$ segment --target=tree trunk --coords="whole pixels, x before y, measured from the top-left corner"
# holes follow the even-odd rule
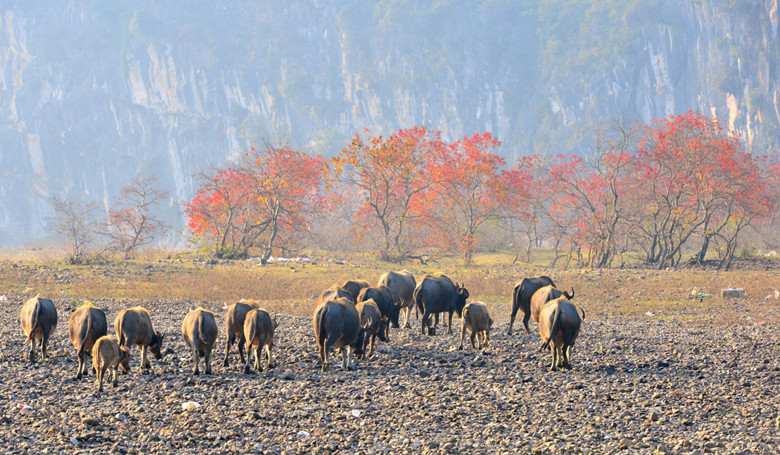
[[[701,249],[700,250],[696,257],[696,263],[700,265],[703,264],[705,257],[707,253],[711,238],[711,234],[707,233],[704,238]]]

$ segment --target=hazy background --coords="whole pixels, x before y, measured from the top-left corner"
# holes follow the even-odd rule
[[[750,151],[760,154],[776,149],[779,136],[777,0],[648,0],[324,1],[119,1],[5,0],[0,7],[0,246],[30,245],[47,236],[42,219],[52,214],[50,196],[81,197],[109,206],[115,194],[139,172],[154,174],[171,193],[162,214],[174,226],[171,242],[183,226],[180,204],[190,199],[196,184],[194,173],[214,163],[221,164],[265,138],[284,135],[294,147],[332,157],[363,127],[385,134],[417,124],[440,130],[447,141],[487,130],[504,142],[501,152],[509,163],[521,154],[588,153],[594,124],[620,115],[641,122],[692,109],[714,116],[737,131]]]

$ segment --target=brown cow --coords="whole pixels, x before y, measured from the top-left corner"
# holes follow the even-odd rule
[[[117,369],[120,364],[126,372],[129,370],[129,354],[126,349],[121,349],[116,341],[111,337],[106,335],[99,338],[94,344],[92,349],[93,367],[95,369],[97,378],[96,383],[99,391],[103,392],[103,381],[106,371],[110,369],[112,372],[112,386],[117,387]]]
[[[245,354],[244,355],[245,348],[244,325],[246,316],[249,311],[259,308],[259,303],[251,299],[243,299],[229,306],[226,317],[226,345],[225,356],[223,366],[227,367],[229,364],[228,357],[232,346],[237,338],[238,342],[237,347],[242,364],[246,363]]]
[[[345,298],[349,300],[354,304],[358,303],[357,302],[356,296],[353,296],[352,293],[334,283],[334,284],[322,292],[319,296],[317,302],[318,306],[321,303],[331,300],[336,300],[340,298]]]
[[[514,286],[512,296],[512,306],[510,322],[507,334],[511,335],[517,311],[522,308],[524,314],[523,323],[527,333],[530,334],[530,329],[528,323],[531,317],[530,308],[531,299],[536,290],[547,285],[555,285],[552,279],[547,276],[535,276],[533,277],[526,277],[522,279]]]
[[[416,286],[416,282],[412,273],[405,270],[399,272],[391,271],[382,275],[379,280],[377,285],[383,285],[388,287],[394,299],[394,303],[398,306],[400,310],[404,310],[405,314],[403,328],[410,328],[409,319],[411,311],[414,306],[413,292]]]
[[[138,346],[141,352],[141,361],[140,370],[151,369],[151,364],[147,354],[147,350],[151,352],[155,359],[161,359],[163,355],[161,349],[164,334],[154,331],[149,313],[145,308],[139,306],[132,308],[122,310],[117,316],[114,321],[115,332],[119,343],[119,348],[125,348],[129,351],[132,346]],[[126,371],[130,370],[123,367]]]
[[[246,316],[244,327],[244,335],[246,340],[248,353],[244,371],[248,375],[251,371],[250,363],[252,350],[254,353],[254,366],[257,371],[262,371],[261,361],[260,363],[261,352],[266,352],[266,368],[273,368],[272,355],[271,351],[273,346],[275,328],[279,325],[276,319],[271,317],[270,313],[264,309],[259,308],[251,310]]]
[[[358,345],[360,330],[360,318],[354,303],[346,298],[340,298],[336,300],[329,300],[318,304],[314,310],[313,321],[315,336],[319,351],[323,372],[327,372],[329,365],[329,351],[331,347],[340,349],[342,356],[342,369],[351,370],[351,360],[353,349],[357,355],[362,354],[362,348]]]
[[[473,350],[475,347],[475,338],[477,338],[480,350],[487,347],[489,343],[489,333],[494,321],[490,318],[487,306],[481,302],[472,302],[465,305],[462,312],[461,340],[458,349],[462,350],[467,328],[471,333],[470,339]]]
[[[540,313],[539,326],[542,343],[540,350],[550,348],[552,356],[550,371],[554,371],[560,366],[571,370],[571,350],[580,331],[581,319],[576,307],[564,298],[562,297],[547,302]],[[586,316],[583,310],[582,319]]]
[[[49,338],[54,332],[56,328],[58,319],[57,312],[52,300],[43,298],[36,296],[25,302],[20,311],[20,322],[23,330],[27,336],[27,343],[31,344],[29,352],[29,361],[34,363],[36,341],[40,340],[42,360],[46,360],[46,350]]]
[[[204,357],[205,369],[205,374],[211,374],[211,359],[212,351],[218,335],[218,330],[214,315],[210,312],[202,308],[198,308],[188,313],[182,323],[182,331],[184,340],[191,351],[194,365],[193,372],[194,375],[199,375],[199,357]]]
[[[387,324],[387,318],[383,316],[377,305],[372,298],[364,301],[355,306],[360,316],[360,321],[361,331],[359,344],[366,357],[372,357],[374,353],[374,348],[376,339],[384,325],[385,328]],[[367,345],[370,345],[368,353],[365,355]]]
[[[355,303],[361,290],[370,286],[369,282],[362,280],[348,280],[341,285],[340,288],[345,290],[351,294]]]
[[[531,298],[530,305],[531,318],[536,322],[539,323],[539,316],[543,307],[548,301],[563,297],[570,301],[574,296],[574,289],[569,293],[562,291],[551,285],[547,285],[534,292]]]
[[[76,379],[81,379],[83,375],[87,373],[87,367],[86,356],[91,354],[95,342],[101,337],[107,335],[107,319],[104,311],[88,301],[83,304],[71,314],[68,324],[70,341],[77,350],[77,355],[79,363]]]

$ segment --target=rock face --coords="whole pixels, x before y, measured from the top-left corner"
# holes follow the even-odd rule
[[[776,147],[780,122],[777,71],[777,1],[723,3],[662,1],[642,12],[615,5],[622,22],[607,23],[608,30],[631,30],[630,34],[608,33],[605,40],[590,39],[584,17],[575,11],[550,24],[545,8],[556,2],[495,2],[491,6],[429,5],[421,1],[412,12],[406,4],[312,0],[188,5],[187,11],[145,0],[109,6],[55,1],[5,1],[0,14],[0,247],[45,235],[40,220],[51,212],[50,195],[81,196],[107,204],[137,171],[153,173],[170,192],[169,221],[177,221],[177,205],[192,198],[196,172],[236,157],[243,149],[279,132],[288,132],[293,146],[332,156],[365,126],[383,134],[416,124],[438,128],[449,141],[479,131],[490,131],[504,142],[503,152],[509,161],[522,154],[588,150],[593,123],[621,113],[642,121],[692,109],[716,116],[740,134],[751,150],[762,152]],[[567,37],[560,29],[580,31]]]

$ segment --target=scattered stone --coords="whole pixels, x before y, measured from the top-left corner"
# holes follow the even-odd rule
[[[100,420],[96,418],[92,417],[86,417],[81,419],[81,423],[90,426],[95,426],[100,424]]]

